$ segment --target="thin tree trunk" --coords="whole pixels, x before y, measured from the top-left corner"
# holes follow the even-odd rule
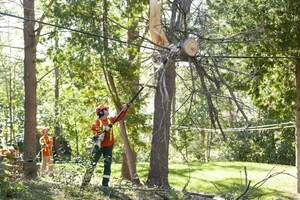
[[[55,116],[54,124],[55,122],[54,129],[54,144],[53,149],[56,154],[57,157],[63,156],[63,154],[66,150],[66,149],[59,147],[64,147],[63,142],[65,142],[65,140],[64,139],[60,137],[60,128],[59,109],[59,80],[60,76],[59,69],[56,62],[54,62],[54,66],[55,82],[55,89],[54,93],[55,97],[54,108],[54,118]],[[55,48],[58,49],[59,42],[58,37],[58,33],[56,29],[55,32]]]
[[[213,132],[209,131],[207,133],[207,141],[206,148],[207,146],[206,151],[206,162],[209,162],[210,161],[210,157],[211,145],[211,141],[212,133]]]
[[[296,65],[296,91],[297,95],[296,104],[297,102],[296,109],[296,159],[297,177],[297,192],[300,193],[300,62],[298,61]]]
[[[75,120],[75,137],[76,145],[75,143],[76,149],[76,155],[78,158],[79,154],[79,138],[78,134],[76,121],[78,120]]]
[[[174,84],[174,94],[172,102],[172,111],[174,112],[176,109],[176,90],[177,92],[176,87],[176,79],[173,81],[175,81]],[[171,124],[175,125],[174,124],[176,123],[176,119],[175,115],[172,115]],[[175,136],[176,132],[176,130],[174,129],[171,130],[173,136]]]
[[[25,118],[24,151],[24,163],[25,179],[31,179],[36,178],[37,174],[36,161],[34,160],[36,152],[36,129],[37,125],[36,114],[37,110],[36,97],[36,90],[37,86],[36,77],[36,62],[35,64],[36,56],[36,45],[34,27],[34,22],[24,19],[24,41],[25,43],[24,70],[25,100]],[[24,18],[35,19],[34,6],[34,0],[24,0]]]
[[[121,175],[122,178],[128,180],[132,180],[131,177],[130,167],[128,161],[125,149],[124,150],[122,157],[123,158],[122,162]],[[136,166],[137,154],[135,151],[130,148],[131,153],[132,157],[133,164],[134,170],[136,170]],[[133,180],[134,182],[138,184],[140,183],[137,174],[135,178],[137,180]]]
[[[9,130],[10,134],[10,142],[11,144],[15,142],[16,141],[12,141],[14,140],[13,133],[13,124],[12,109],[12,71],[10,68],[9,83],[9,91],[8,89],[9,93],[9,121],[10,125],[9,128],[10,132]]]
[[[133,160],[130,146],[126,131],[125,124],[123,120],[119,122],[120,126],[121,134],[124,144],[124,147],[128,163],[128,164],[131,180],[137,183],[139,183],[139,179],[137,175],[135,166]],[[120,102],[113,78],[109,71],[105,71],[108,73],[106,73],[108,78],[107,82],[110,89],[111,95],[112,96],[114,97],[113,100],[118,112],[120,112]],[[103,8],[104,8],[103,19],[103,28],[104,38],[108,38],[108,31],[106,25],[108,24],[107,20],[108,10],[108,4],[106,0],[105,0]],[[108,51],[109,53],[108,46],[108,40],[104,39],[104,60],[103,66],[107,67],[109,62],[108,59]]]
[[[139,178],[136,171],[136,168],[133,156],[133,150],[131,149],[127,134],[124,121],[123,120],[119,122],[121,123],[120,124],[121,132],[124,144],[125,153],[127,160],[128,167],[130,175],[130,180],[137,184],[139,184],[140,183]]]
[[[13,83],[13,75],[12,75],[15,70],[14,67],[12,70],[10,67],[9,72],[9,76],[5,78],[6,80],[6,89],[7,99],[9,107],[9,120],[8,133],[9,141],[7,137],[6,142],[6,144],[13,145],[11,144],[16,144],[16,140],[15,133],[13,128],[14,120],[13,111],[12,94],[13,90],[14,92]]]
[[[4,142],[3,147],[5,147],[5,149],[8,143],[8,135],[9,137],[8,131],[9,127],[8,129],[8,121],[6,121],[5,124],[4,128],[5,127],[4,129],[3,127],[3,132]],[[11,84],[9,84],[10,82],[9,78],[5,76],[5,81],[6,85],[5,90],[6,88],[6,97],[9,104],[10,98],[9,99],[10,87],[9,85]]]
[[[139,184],[140,182],[136,170],[136,162],[137,154],[131,147],[129,142],[128,142],[130,155],[128,156],[126,150],[127,149],[124,149],[123,156],[122,168],[121,173],[122,178],[133,181],[135,183]],[[138,23],[136,22],[131,25],[128,30],[127,33],[128,49],[132,48],[131,47],[131,43],[135,42],[135,40],[139,38],[137,33],[138,29]],[[134,62],[135,57],[136,59],[137,54],[136,52],[128,51],[129,56],[128,57],[131,62]],[[124,125],[124,133],[122,133],[123,136],[127,138],[126,130],[125,127],[125,123]],[[140,48],[138,46],[137,48],[137,52],[140,52]],[[135,80],[139,80],[139,79],[138,75]],[[132,16],[128,19],[131,19],[135,16]],[[128,3],[131,4],[130,0]],[[130,160],[128,160],[128,157],[129,157]]]
[[[59,70],[57,66],[57,65],[56,61],[54,64],[55,78],[55,110],[55,137],[59,137],[60,136],[60,132],[59,113],[59,81],[60,75]],[[58,33],[56,32],[55,44],[55,48],[58,49]]]

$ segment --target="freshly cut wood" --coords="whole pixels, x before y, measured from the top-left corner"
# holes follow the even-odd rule
[[[156,1],[158,0],[150,0],[150,14],[149,25],[152,42],[158,45],[158,46],[167,47],[169,46],[169,43],[165,34],[163,30],[162,31],[161,20],[161,5]],[[158,50],[162,50],[164,49],[159,47]]]
[[[200,48],[200,46],[198,42],[193,38],[187,38],[187,39],[183,41],[181,46],[182,46],[183,51],[189,56],[195,56],[198,52]]]

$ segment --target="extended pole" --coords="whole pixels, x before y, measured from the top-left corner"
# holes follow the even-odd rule
[[[151,74],[150,78],[148,80],[138,91],[127,104],[129,107],[133,102],[135,100],[145,87],[152,79],[155,74],[162,69],[164,65],[163,64],[152,74]],[[111,128],[113,126],[116,121],[117,123],[117,121],[123,113],[125,111],[121,110],[120,112],[114,120],[110,125]]]

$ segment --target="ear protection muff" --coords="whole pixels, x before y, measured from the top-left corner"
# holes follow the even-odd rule
[[[98,112],[98,116],[101,117],[104,115],[104,110],[101,110]]]

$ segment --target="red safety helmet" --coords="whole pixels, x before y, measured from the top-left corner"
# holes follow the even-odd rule
[[[106,106],[105,106],[103,104],[99,105],[96,109],[96,114],[100,116],[99,117],[103,116],[104,114],[103,110],[107,110],[110,108]]]
[[[47,128],[43,128],[42,131],[43,134],[47,131],[49,130]]]

